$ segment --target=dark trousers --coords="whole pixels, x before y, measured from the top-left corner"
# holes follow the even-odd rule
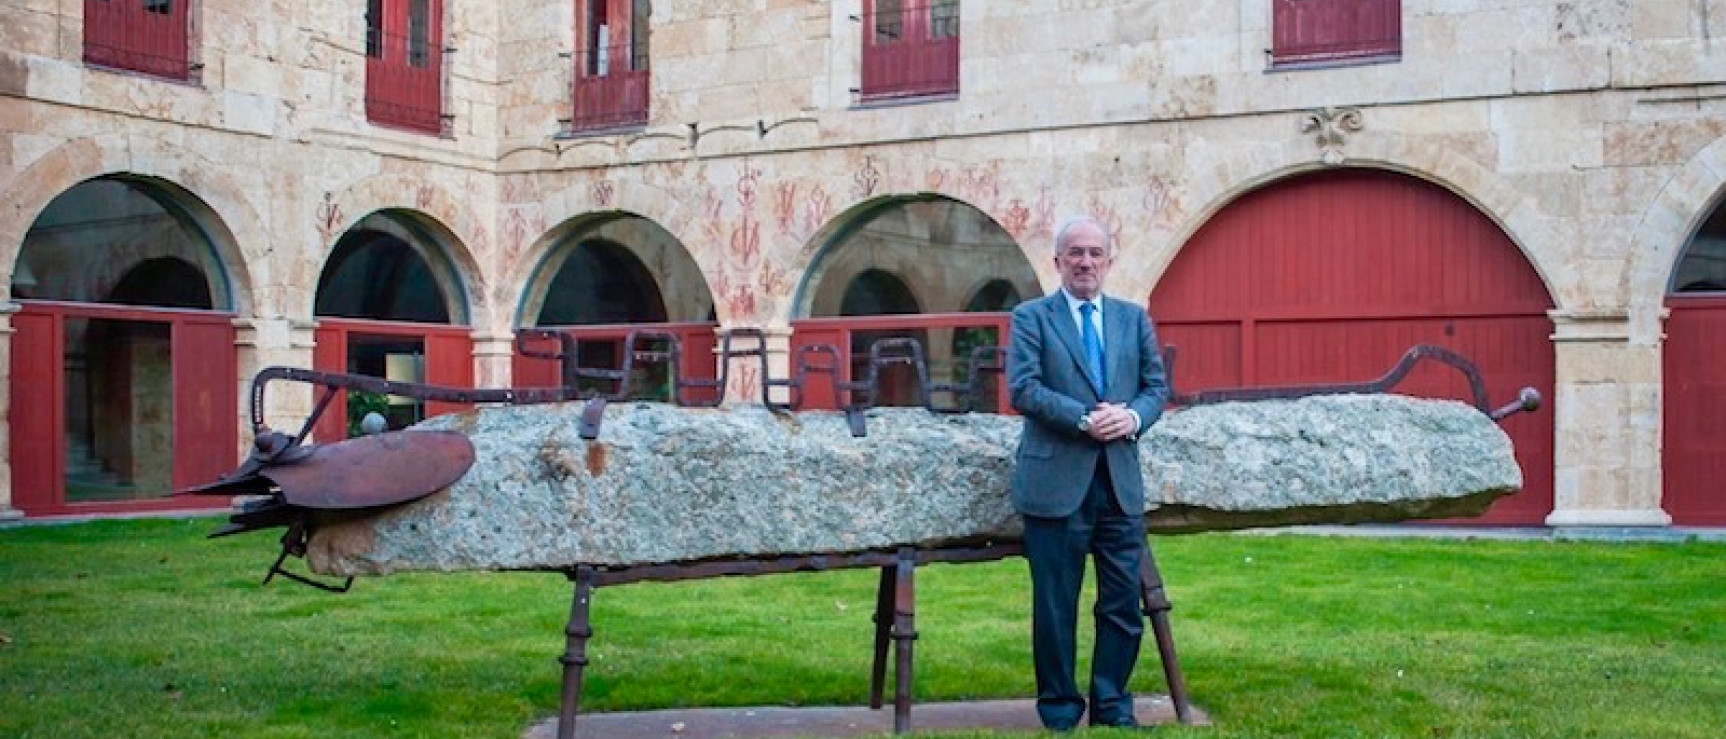
[[[1143,515],[1126,515],[1113,494],[1105,462],[1101,457],[1081,509],[1066,518],[1025,517],[1024,545],[1033,584],[1033,651],[1037,689],[1037,710],[1045,727],[1073,727],[1087,710],[1076,683],[1076,613],[1088,555],[1096,561],[1097,600],[1094,606],[1095,638],[1089,694],[1090,722],[1107,723],[1133,712],[1133,702],[1127,686],[1138,656],[1143,632],[1143,618],[1139,606],[1139,572],[1147,545]]]

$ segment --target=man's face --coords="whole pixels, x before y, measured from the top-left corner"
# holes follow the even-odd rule
[[[1089,223],[1081,223],[1074,226],[1068,233],[1055,258],[1056,267],[1061,276],[1063,287],[1076,298],[1087,300],[1100,294],[1104,280],[1112,264],[1112,255],[1108,253],[1107,238],[1097,225]]]

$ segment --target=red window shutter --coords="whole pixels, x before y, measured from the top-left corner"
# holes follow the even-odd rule
[[[190,77],[189,50],[188,0],[84,0],[84,59],[89,63],[135,71],[166,78],[184,80]]]
[[[645,57],[638,59],[636,43],[645,39],[635,39],[636,27],[632,0],[579,0],[576,35],[583,47],[576,53],[571,130],[584,131],[646,124],[649,106],[650,78]]]
[[[322,325],[314,329],[313,368],[322,372],[345,373],[347,365],[346,347],[347,333],[342,327]],[[312,435],[319,443],[330,443],[347,438],[346,406],[345,392],[338,391],[312,429]],[[324,392],[323,388],[314,386],[311,402],[316,405]]]
[[[864,0],[860,96],[864,101],[956,93],[958,89],[959,31],[956,2],[948,3],[941,0]],[[938,10],[943,14],[938,20],[933,14]]]
[[[1272,64],[1282,65],[1370,58],[1394,58],[1401,53],[1401,0],[1273,0]]]
[[[178,489],[211,482],[235,467],[238,453],[238,384],[234,327],[224,316],[215,320],[180,320],[174,322],[172,332],[173,431],[174,487]]]
[[[425,338],[425,382],[432,385],[460,388],[473,388],[474,381],[473,343],[464,326],[457,331],[428,332]],[[427,417],[471,409],[471,404],[428,401],[425,408]]]
[[[59,315],[27,306],[12,317],[13,333],[10,352],[11,392],[9,418],[13,504],[27,513],[52,505],[61,498],[64,475],[63,363],[62,327]]]
[[[442,0],[382,0],[381,19],[374,19],[376,38],[366,39],[366,49],[376,48],[377,54],[367,56],[366,99],[367,118],[372,122],[432,134],[442,134],[444,130],[442,81],[443,77]]]

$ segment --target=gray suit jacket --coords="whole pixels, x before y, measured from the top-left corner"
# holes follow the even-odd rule
[[[1079,419],[1099,402],[1125,403],[1141,417],[1141,433],[1159,418],[1170,392],[1153,323],[1142,306],[1103,296],[1103,336],[1107,388],[1096,388],[1085,370],[1081,336],[1061,291],[1051,295],[1020,304],[1013,312],[1007,371],[1013,408],[1025,417],[1012,484],[1013,504],[1022,515],[1063,518],[1079,509],[1094,474],[1099,454],[1106,454],[1111,482],[1122,509],[1131,516],[1146,510],[1136,436],[1102,444],[1078,429]]]

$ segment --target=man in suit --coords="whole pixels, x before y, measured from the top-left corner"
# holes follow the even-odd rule
[[[1071,730],[1088,710],[1075,682],[1076,616],[1087,555],[1095,561],[1098,596],[1094,612],[1096,635],[1088,698],[1091,725],[1137,726],[1128,681],[1137,660],[1144,623],[1138,605],[1139,568],[1147,553],[1144,492],[1138,457],[1138,436],[1159,418],[1170,393],[1152,321],[1140,306],[1101,294],[1116,251],[1108,230],[1095,218],[1081,217],[1065,221],[1056,231],[1054,260],[1063,287],[1049,296],[1020,304],[1013,312],[1007,370],[1013,407],[1025,418],[1012,483],[1013,503],[1025,522],[1024,546],[1033,585],[1033,646],[1039,715],[1046,728]]]

